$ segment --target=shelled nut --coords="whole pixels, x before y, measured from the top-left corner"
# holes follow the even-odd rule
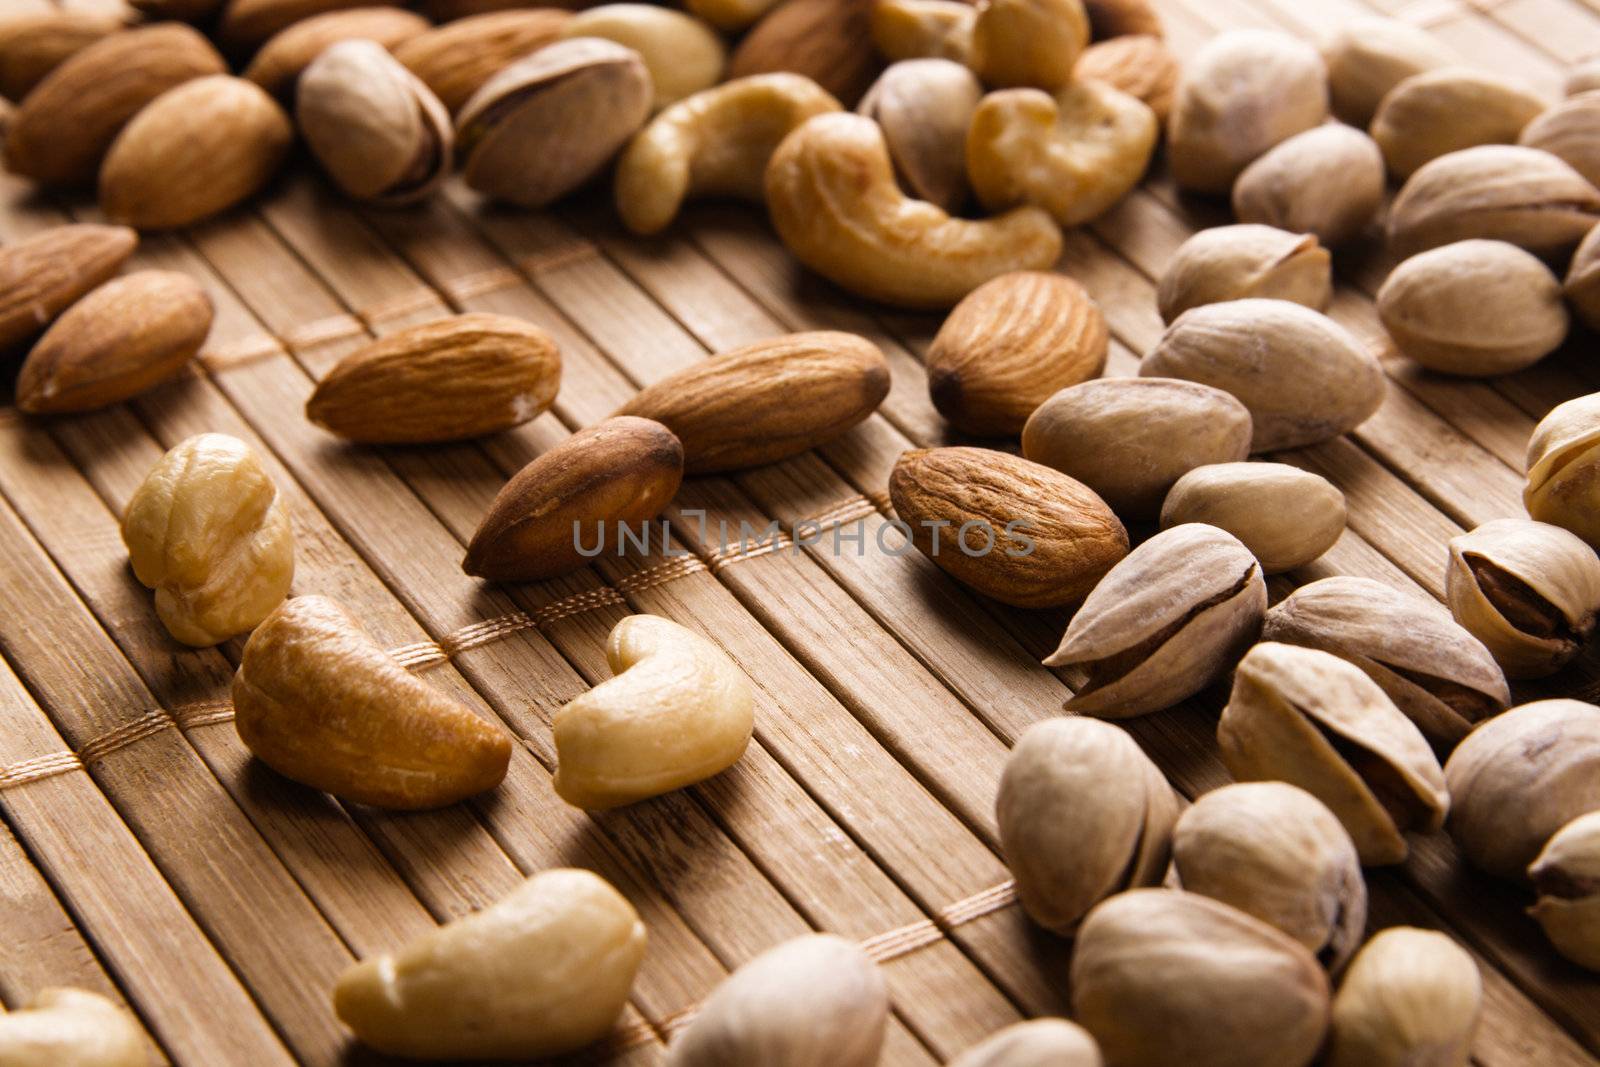
[[[125,28],[125,21],[119,14],[63,9],[52,6],[40,11],[12,14],[0,23],[0,96],[19,104],[31,90],[60,64],[85,48]]]
[[[329,47],[342,41],[367,40],[391,52],[403,43],[428,31],[432,24],[425,18],[413,12],[391,6],[374,6],[331,11],[296,22],[272,38],[256,53],[242,75],[282,101],[294,100],[300,74]]]
[[[880,66],[872,46],[870,29],[872,0],[785,0],[772,6],[740,41],[730,57],[728,72],[730,78],[787,71],[808,77],[847,107],[854,106],[874,79]]]
[[[136,232],[129,227],[88,224],[71,224],[46,229],[0,248],[0,354],[10,354],[44,330],[61,313],[87,293],[111,278],[130,255],[139,241]]]
[[[1157,299],[1162,318],[1168,325],[1186,310],[1203,305],[1250,298],[1284,299],[1319,311],[1327,307],[1332,296],[1331,257],[1314,235],[1292,233],[1262,225],[1242,224],[1201,230],[1184,241],[1175,252],[1158,282]]]
[[[1527,872],[1539,897],[1529,912],[1540,924],[1557,951],[1565,958],[1592,971],[1600,971],[1600,857],[1600,811],[1582,814],[1565,825],[1550,838]]]
[[[1443,933],[1396,926],[1374,936],[1353,961],[1333,1003],[1333,1013],[1325,1062],[1328,1067],[1411,1067],[1422,1062],[1434,1067],[1467,1067],[1482,1007],[1482,982],[1473,957]]]
[[[394,56],[429,87],[452,114],[457,113],[490,78],[514,62],[557,40],[561,29],[572,17],[570,12],[554,8],[528,8],[485,12],[446,22],[393,48]]]
[[[1089,43],[1090,28],[1083,0],[981,0],[977,7],[968,62],[982,81],[992,88],[1029,87],[1054,91],[1068,86],[1078,57]]]
[[[1252,552],[1268,575],[1291,571],[1318,558],[1335,544],[1345,529],[1346,506],[1343,494],[1323,477],[1286,464],[1223,462],[1194,468],[1176,481],[1161,506],[1160,521],[1163,528],[1185,523],[1207,523],[1232,533]]]
[[[1272,148],[1243,170],[1232,188],[1232,205],[1239,222],[1270,225],[1293,233],[1314,235],[1327,245],[1334,246],[1358,239],[1379,216],[1385,189],[1384,162],[1376,144],[1365,133],[1337,124],[1329,124],[1295,135]]]
[[[1526,459],[1527,479],[1523,500],[1531,518],[1570,530],[1593,546],[1600,546],[1600,480],[1595,477],[1600,461],[1600,392],[1566,401],[1552,409],[1537,425],[1530,438]]]
[[[142,1030],[131,1013],[99,994],[75,988],[56,987],[42,989],[22,1006],[0,1016],[0,1061],[11,1067],[148,1067],[152,1062]]]
[[[1448,153],[1480,145],[1515,144],[1524,127],[1546,108],[1546,101],[1525,84],[1492,72],[1452,66],[1416,74],[1399,83],[1384,97],[1371,123],[1371,131],[1391,174],[1400,179],[1407,178],[1425,164]]]

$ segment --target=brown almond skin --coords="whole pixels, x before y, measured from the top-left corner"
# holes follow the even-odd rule
[[[291,100],[300,73],[327,47],[340,41],[359,38],[369,39],[392,52],[397,46],[429,30],[432,24],[420,15],[396,7],[378,6],[330,12],[298,22],[275,35],[259,51],[242,75],[276,97]]]
[[[572,13],[554,8],[532,8],[481,14],[446,23],[409,40],[392,51],[396,58],[429,87],[452,113],[457,112],[487,80],[510,63],[556,40]]]
[[[128,227],[87,224],[74,224],[51,228],[0,249],[0,353],[13,351],[39,334],[64,310],[86,293],[111,278],[137,247],[137,233]]]
[[[17,103],[54,69],[71,56],[124,27],[123,21],[114,15],[57,9],[49,12],[10,17],[0,22],[0,96]]]
[[[405,670],[377,645],[342,606],[322,596],[287,599],[254,631],[246,645],[232,689],[238,735],[252,753],[283,776],[354,802],[401,810],[433,809],[494,788],[505,776],[513,743],[507,732]]]
[[[871,41],[870,19],[872,3],[868,0],[785,0],[758,21],[732,52],[727,76],[729,80],[755,74],[782,71],[804,74],[850,109],[854,107],[874,80],[881,67]]]
[[[1090,22],[1093,40],[1098,41],[1128,35],[1145,35],[1159,38],[1163,36],[1163,27],[1160,19],[1148,0],[1084,0],[1084,6]]]
[[[561,360],[557,345],[542,329],[520,319],[477,312],[410,327],[373,341],[342,359],[320,382],[305,406],[308,420],[348,440],[377,444],[423,443],[460,440],[500,431],[533,419],[551,406],[560,384]]]
[[[987,596],[1020,608],[1055,607],[1080,601],[1129,550],[1127,532],[1112,511],[1092,490],[1066,475],[1007,453],[967,446],[905,451],[896,463],[890,479],[890,496],[899,519],[910,526],[914,544],[951,576]],[[994,532],[995,547],[984,555],[967,555],[956,542],[959,529],[966,522],[986,523]],[[1026,545],[1006,538],[1005,527],[1016,519],[1030,524],[1017,532],[1035,543],[1027,555],[1011,556],[1008,551],[1025,551]],[[967,534],[969,550],[980,551],[987,541],[979,529]],[[923,522],[950,524],[939,528],[938,552],[933,551],[933,530]]]
[[[888,363],[876,345],[851,333],[823,331],[783,335],[716,356],[648,387],[615,413],[653,419],[668,427],[682,441],[687,473],[696,474],[733,470],[775,462],[829,441],[866,419],[886,397],[890,383]]]
[[[365,6],[371,0],[227,0],[216,28],[215,38],[229,54],[247,55],[260,47],[271,38],[294,24],[328,12]]]
[[[575,548],[578,537],[587,548],[596,545],[604,528],[607,544],[614,546],[618,522],[633,526],[656,517],[676,492],[684,475],[683,445],[665,426],[647,419],[619,415],[578,433],[526,465],[500,490],[470,543],[462,568],[469,574],[495,581],[531,581],[552,577],[584,566],[591,562]]]
[[[5,155],[7,169],[39,182],[56,185],[86,185],[93,181],[102,158],[121,129],[144,106],[169,89],[191,79],[227,71],[223,59],[204,37],[187,25],[164,23],[114,34],[81,50],[60,64],[34,88],[13,115],[6,134]]]
[[[1035,409],[1058,390],[1098,377],[1105,365],[1110,335],[1099,307],[1079,284],[1063,275],[1028,271],[1002,275],[975,289],[956,306],[937,333],[927,355],[930,391],[935,407],[957,428],[972,435],[1016,435]]]
[[[20,410],[34,414],[77,412],[103,407],[139,394],[179,372],[199,350],[209,331],[213,315],[212,301],[199,284],[184,274],[167,271],[139,271],[106,283],[69,308],[43,336],[26,358],[17,379],[16,402]]]

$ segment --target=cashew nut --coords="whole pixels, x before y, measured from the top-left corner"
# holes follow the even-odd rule
[[[960,0],[876,0],[871,13],[870,30],[874,46],[890,62],[922,58],[943,58],[966,64],[969,58],[976,8]]]
[[[646,946],[646,930],[630,903],[606,881],[587,870],[557,869],[539,873],[490,907],[417,937],[397,952],[359,962],[341,975],[333,994],[334,1012],[370,1047],[385,1054],[418,1059],[525,1060],[571,1053],[603,1037],[617,1023]]]
[[[559,37],[597,37],[611,40],[638,51],[651,76],[654,88],[654,108],[660,109],[719,82],[726,62],[726,50],[720,37],[704,21],[666,7],[640,3],[613,3],[591,8],[573,15],[562,27]]]
[[[77,989],[59,987],[42,989],[25,1007],[9,1014],[0,1014],[0,1063],[8,1067],[147,1067],[151,1062],[141,1029],[129,1012],[99,994]]]
[[[986,95],[975,113],[966,139],[967,169],[981,203],[991,211],[1031,202],[1047,209],[1063,227],[1075,226],[1100,216],[1121,201],[1143,177],[1158,139],[1159,125],[1152,109],[1138,99],[1103,82],[1087,81],[1071,85],[1054,97],[1035,89],[1004,90]]]
[[[948,211],[956,211],[966,202],[969,192],[964,146],[970,122],[984,91],[968,67],[947,59],[929,58],[899,62],[887,68],[859,103],[857,111],[876,120],[883,130],[897,174],[907,191]]]
[[[980,0],[974,22],[969,63],[982,81],[995,88],[1032,87],[1054,91],[1065,87],[1072,79],[1073,66],[1090,41],[1090,26],[1082,0]]]
[[[667,227],[690,196],[726,196],[761,202],[763,195],[762,175],[772,154],[787,134],[813,115],[840,110],[840,103],[808,78],[793,73],[768,73],[742,78],[697,93],[665,109],[633,138],[619,161],[616,176],[616,205],[625,224],[637,234],[654,234]]]
[[[802,263],[840,285],[869,298],[913,308],[948,308],[987,280],[1010,271],[1048,269],[1061,254],[1062,240],[1059,228],[1044,209],[1028,205],[987,220],[956,219],[931,203],[907,198],[896,184],[884,135],[873,120],[851,114],[827,114],[810,119],[785,139],[768,165],[766,176],[767,206],[780,237]]]
[[[729,656],[705,638],[672,621],[653,615],[634,615],[614,626],[607,644],[607,660],[615,676],[568,703],[552,717],[559,764],[554,781],[556,791],[572,805],[593,810],[619,806],[675,790],[716,775],[738,761],[747,746],[753,727],[753,695],[748,680]]]

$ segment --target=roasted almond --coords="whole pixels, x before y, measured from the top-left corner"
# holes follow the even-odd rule
[[[420,15],[395,7],[380,6],[328,12],[298,22],[275,35],[259,50],[242,75],[280,99],[289,100],[300,73],[329,46],[344,40],[368,39],[391,51],[404,42],[428,31],[432,24]]]
[[[309,420],[344,438],[365,443],[421,443],[458,440],[496,432],[527,422],[549,408],[559,387],[561,364],[558,346],[543,330],[520,319],[477,312],[410,327],[374,341],[345,357],[323,378],[305,406]]]
[[[616,413],[654,419],[671,429],[683,443],[686,470],[691,474],[725,471],[775,462],[831,440],[868,418],[889,392],[889,367],[880,349],[862,337],[842,332],[812,332],[783,335],[715,356],[646,388]]]
[[[0,96],[19,103],[32,88],[64,61],[89,46],[123,28],[124,21],[115,15],[95,12],[53,9],[48,12],[10,17],[0,22]]]
[[[457,112],[488,79],[513,62],[556,40],[572,13],[554,8],[533,8],[476,15],[436,27],[409,40],[393,49],[396,58],[426,84],[452,113]]]
[[[168,271],[139,271],[106,283],[70,307],[33,347],[19,373],[16,389],[17,407],[28,413],[55,413],[91,410],[125,400],[176,374],[199,350],[209,331],[213,315],[212,302],[200,285],[186,275]]]
[[[67,307],[112,276],[131,254],[137,243],[136,231],[120,226],[77,224],[49,229],[0,249],[0,353],[8,352],[37,336]]]
[[[1170,111],[1179,78],[1180,67],[1177,57],[1160,37],[1143,35],[1113,37],[1092,45],[1083,52],[1074,68],[1074,80],[1092,80],[1104,82],[1139,99],[1152,109],[1160,121],[1165,122]]]
[[[371,0],[227,0],[216,28],[215,37],[228,52],[245,55],[255,51],[271,38],[294,24],[328,12],[365,6]]]
[[[758,21],[731,54],[728,75],[730,79],[756,74],[784,71],[806,75],[848,107],[854,107],[874,80],[880,66],[871,40],[871,0],[786,0]]]

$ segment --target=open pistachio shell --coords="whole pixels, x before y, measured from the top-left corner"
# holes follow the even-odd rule
[[[1529,912],[1541,925],[1557,951],[1565,958],[1592,971],[1600,971],[1600,810],[1582,815],[1567,824],[1550,839],[1528,871],[1539,897]]]
[[[1379,933],[1365,946],[1352,963],[1334,1001],[1332,1023],[1324,1064],[1330,1067],[1467,1067],[1481,1009],[1482,983],[1476,963],[1466,951],[1443,933],[1399,926]]]
[[[1550,411],[1538,424],[1530,438],[1526,460],[1527,478],[1523,500],[1531,518],[1570,530],[1593,546],[1600,546],[1600,468],[1600,392],[1564,402]]]

